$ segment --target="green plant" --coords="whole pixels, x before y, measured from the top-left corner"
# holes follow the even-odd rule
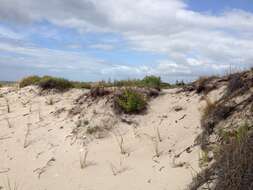
[[[93,127],[89,126],[88,125],[86,132],[86,133],[91,135],[101,131],[102,129],[100,127],[96,126]]]
[[[125,89],[121,94],[116,97],[115,101],[116,107],[120,109],[122,111],[126,113],[137,113],[143,111],[146,107],[147,104],[146,99],[143,95],[139,93],[132,89]]]
[[[160,90],[161,86],[161,81],[160,77],[152,76],[147,76],[142,80],[142,85],[143,83],[144,87],[154,88],[158,90]]]
[[[19,86],[21,88],[31,85],[37,85],[39,82],[41,78],[39,76],[33,75],[34,76],[29,76],[24,78],[20,81]]]
[[[210,161],[210,159],[208,155],[208,151],[202,151],[200,155],[199,161],[199,165],[200,167],[204,167],[207,166]]]
[[[91,89],[91,84],[87,82],[79,82],[73,81],[75,82],[72,82],[74,88],[83,89]]]
[[[0,88],[3,87],[3,86],[0,82]]]
[[[56,89],[62,91],[69,89],[74,87],[73,83],[63,78],[59,78],[48,76],[44,76],[44,78],[43,76],[39,82],[39,85],[43,90],[48,89]]]

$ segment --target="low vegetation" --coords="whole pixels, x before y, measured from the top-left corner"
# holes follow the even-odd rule
[[[226,82],[227,86],[225,93],[217,102],[211,102],[205,94],[206,107],[203,111],[203,114],[201,124],[203,131],[201,136],[197,139],[200,144],[202,149],[206,154],[211,153],[213,161],[213,162],[207,164],[206,168],[195,177],[192,183],[189,187],[190,190],[205,189],[224,190],[222,189],[239,190],[249,190],[253,189],[253,163],[252,165],[253,154],[253,95],[250,89],[253,87],[253,78],[252,71],[245,71],[245,72],[233,74],[217,80],[221,82]]]
[[[145,97],[140,93],[134,90],[135,89],[126,89],[114,98],[114,100],[115,108],[120,111],[122,111],[125,113],[139,113],[146,109],[147,103],[147,101]]]
[[[19,84],[20,88],[21,88],[32,85],[38,85],[39,81],[40,83],[41,78],[39,76],[33,75],[35,76],[29,76],[22,79]]]
[[[66,79],[48,76],[40,77],[35,75],[33,76],[29,76],[22,79],[19,84],[20,88],[22,88],[31,85],[38,85],[44,89],[48,89],[55,88],[60,90],[65,89],[71,88],[86,89],[90,89],[93,87],[91,86],[107,88],[114,87],[133,87],[148,88],[152,88],[158,90],[162,88],[168,88],[172,86],[168,83],[162,82],[160,78],[161,77],[151,76],[147,76],[145,77],[141,80],[137,79],[127,80],[116,80],[112,82],[111,81],[105,82],[107,81],[101,81],[96,84],[92,84],[91,82],[67,81]]]
[[[73,83],[73,87],[79,89],[91,89],[91,83],[87,82],[83,82],[73,81],[75,82],[71,82]]]
[[[160,77],[152,76],[146,76],[142,81],[143,86],[156,89],[159,90],[161,89],[161,81]]]
[[[116,80],[112,82],[111,81],[105,82],[107,81],[100,81],[98,84],[98,86],[103,87],[132,87],[149,88],[153,88],[159,90],[162,88],[160,87],[167,87],[171,85],[167,83],[162,83],[160,77],[152,76],[147,76],[142,79],[143,80],[138,79],[120,80]]]
[[[74,87],[72,82],[67,80],[68,79],[61,78],[57,78],[49,76],[45,76],[41,78],[38,84],[40,88],[41,87],[43,90],[50,89],[56,89],[62,91],[67,90]]]
[[[0,88],[3,87],[3,86],[0,82]]]
[[[225,136],[221,136],[222,142],[215,154],[215,162],[211,166],[205,169],[194,178],[192,183],[189,187],[190,190],[196,190],[203,186],[206,189],[210,189],[211,184],[214,185],[212,189],[217,190],[222,190],[226,189],[233,190],[251,190],[253,187],[253,161],[252,163],[253,155],[253,125],[251,124],[245,123],[235,130],[226,133],[226,138],[222,138]]]

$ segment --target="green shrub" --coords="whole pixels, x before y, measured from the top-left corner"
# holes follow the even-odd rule
[[[19,84],[20,88],[21,88],[31,85],[37,85],[39,82],[41,78],[39,76],[33,75],[35,76],[29,76],[22,79]]]
[[[118,108],[122,111],[126,113],[138,113],[144,110],[145,109],[147,104],[146,99],[143,95],[137,92],[132,89],[125,89],[121,94],[117,96],[115,100],[116,106]]]
[[[43,76],[39,82],[39,85],[43,90],[48,89],[56,89],[62,91],[69,89],[74,87],[73,83],[63,78],[57,78],[48,76],[44,76],[44,78]]]
[[[3,86],[0,82],[0,88],[3,87]]]
[[[142,82],[145,88],[146,87],[155,88],[155,89],[160,90],[161,86],[161,81],[160,77],[152,76],[146,76],[142,81]]]
[[[76,82],[72,82],[74,88],[83,89],[91,89],[91,84],[87,82],[78,82],[74,81]]]

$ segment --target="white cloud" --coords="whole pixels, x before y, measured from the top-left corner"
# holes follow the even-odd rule
[[[184,0],[141,0],[137,1],[133,0],[76,0],[72,1],[66,0],[46,0],[42,1],[26,0],[21,1],[17,0],[0,0],[0,19],[7,22],[11,21],[19,23],[39,22],[45,20],[53,24],[65,27],[73,28],[81,32],[112,32],[121,34],[128,42],[132,49],[138,51],[144,51],[167,55],[167,59],[162,62],[158,62],[155,68],[151,68],[147,65],[145,70],[142,66],[129,67],[124,65],[103,68],[99,66],[100,71],[104,73],[115,73],[121,71],[126,71],[136,73],[147,73],[166,74],[169,72],[177,73],[181,75],[187,74],[198,75],[204,72],[216,72],[217,69],[224,70],[230,65],[238,67],[247,67],[253,64],[253,13],[247,12],[240,10],[227,10],[226,12],[215,15],[207,14],[191,11]],[[38,58],[54,61],[60,57],[64,57],[65,63],[74,61],[72,54],[68,54],[68,58],[64,52],[51,51]],[[32,56],[39,55],[32,49],[22,49],[22,47],[12,47],[12,50],[21,53]],[[110,50],[114,48],[110,45],[102,44],[93,44],[91,47],[106,50]],[[15,35],[0,29],[0,34],[13,38]]]

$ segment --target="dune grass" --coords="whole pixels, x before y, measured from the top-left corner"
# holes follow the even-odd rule
[[[114,102],[116,107],[121,111],[125,112],[126,113],[139,113],[145,110],[147,105],[147,101],[145,97],[140,93],[130,88],[126,89],[120,94],[116,97]]]

